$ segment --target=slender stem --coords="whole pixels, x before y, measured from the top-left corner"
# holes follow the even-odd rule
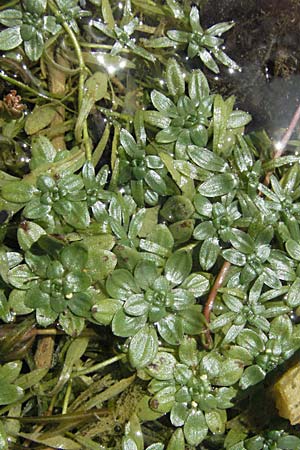
[[[208,325],[210,322],[210,315],[213,308],[215,299],[218,291],[222,286],[231,266],[231,262],[225,261],[222,266],[215,280],[212,288],[206,301],[203,313],[207,323]],[[207,347],[211,345],[212,341],[212,340],[209,328],[208,327],[205,331],[206,345]]]
[[[125,121],[128,122],[132,121],[132,116],[114,111],[103,107],[97,107],[97,109],[108,117],[120,119]]]
[[[78,94],[78,110],[79,112],[82,105],[84,93],[84,85],[87,69],[83,57],[80,44],[77,39],[75,34],[68,24],[63,18],[58,10],[52,1],[50,1],[49,6],[52,11],[58,18],[63,19],[62,25],[69,37],[72,43],[78,60],[79,66]],[[89,137],[88,136],[88,128],[86,122],[83,127],[83,140],[85,148],[86,154],[86,159],[91,161],[92,154]]]
[[[286,131],[280,141],[275,144],[275,152],[273,158],[275,159],[281,157],[289,141],[291,136],[295,129],[300,119],[300,105],[299,105],[296,110]]]
[[[105,367],[110,365],[124,358],[127,355],[121,354],[120,354],[95,365],[85,369],[81,369],[73,373],[72,377],[84,375],[97,371],[98,371],[104,368]]]
[[[69,402],[72,391],[72,380],[69,380],[67,387],[65,396],[64,398],[62,410],[62,414],[66,414],[68,409]]]
[[[56,99],[52,98],[49,94],[49,93],[40,92],[21,82],[5,74],[3,70],[0,70],[0,78],[17,87],[34,95],[35,96],[52,101],[59,101]]]
[[[4,9],[10,8],[15,5],[19,3],[19,0],[13,0],[9,2],[6,2],[4,5],[0,6],[0,11]]]

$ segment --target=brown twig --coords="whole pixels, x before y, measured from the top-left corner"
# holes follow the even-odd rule
[[[222,286],[231,266],[231,263],[225,260],[215,280],[204,307],[204,316],[208,325],[210,322],[210,315],[213,308],[214,302],[218,291]],[[206,340],[205,347],[210,347],[212,340],[209,328],[207,327],[205,331],[205,338]]]

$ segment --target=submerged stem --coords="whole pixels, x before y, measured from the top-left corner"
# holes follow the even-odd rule
[[[80,110],[82,105],[84,94],[84,84],[86,76],[87,69],[84,61],[83,56],[79,42],[75,34],[69,25],[64,19],[59,11],[51,0],[48,5],[57,18],[62,19],[62,26],[68,35],[72,43],[78,60],[79,66],[78,92],[78,113]],[[86,160],[91,160],[92,154],[89,137],[88,136],[88,129],[86,123],[83,128],[84,128],[84,133],[83,140],[85,148],[86,156]]]
[[[275,148],[274,159],[281,157],[281,156],[285,149],[289,141],[291,136],[295,129],[300,119],[300,105],[299,105],[296,110],[287,129],[282,138],[279,142],[275,144]]]
[[[99,370],[116,362],[122,359],[127,355],[123,354],[120,354],[95,365],[85,369],[81,369],[77,371],[73,374],[73,377],[78,376],[85,375]]]
[[[204,307],[204,311],[203,311],[205,319],[208,325],[210,322],[210,315],[213,308],[215,299],[218,291],[222,286],[231,266],[231,262],[225,261],[222,266],[215,280]],[[211,345],[212,340],[209,328],[205,329],[206,347]]]

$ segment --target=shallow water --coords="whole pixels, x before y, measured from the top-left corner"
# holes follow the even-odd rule
[[[243,68],[241,72],[230,73],[228,69],[222,69],[220,78],[208,75],[215,89],[227,95],[232,94],[236,95],[238,106],[250,112],[253,117],[251,128],[257,129],[266,128],[272,137],[276,137],[281,134],[281,129],[287,126],[300,101],[300,0],[225,0],[203,1],[196,2],[202,9],[202,21],[205,27],[217,22],[234,19],[236,26],[225,35],[226,52]]]

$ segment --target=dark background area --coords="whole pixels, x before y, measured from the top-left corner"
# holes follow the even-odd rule
[[[216,77],[207,73],[213,88],[224,95],[236,94],[238,107],[250,112],[253,117],[251,128],[255,129],[266,128],[270,135],[275,138],[283,134],[281,129],[287,126],[300,101],[300,0],[201,0],[194,3],[201,7],[202,15],[201,20],[205,28],[215,23],[234,19],[236,24],[234,28],[225,34],[225,52],[240,65],[243,71],[232,73],[226,68],[221,68],[221,77]]]

